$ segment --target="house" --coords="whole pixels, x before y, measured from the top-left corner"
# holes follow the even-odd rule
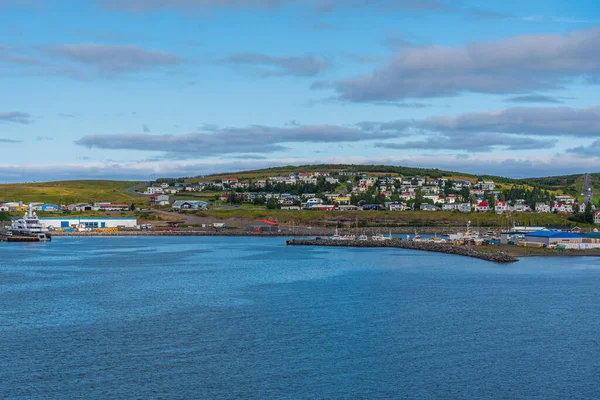
[[[165,195],[161,195],[157,194],[158,195],[154,195],[150,196],[150,205],[153,206],[167,206],[170,204],[169,200],[169,196]]]
[[[306,206],[307,208],[311,208],[318,205],[322,205],[323,204],[323,200],[320,198],[311,198],[306,202]]]
[[[427,203],[422,203],[420,206],[420,210],[423,211],[438,211],[438,207],[436,205]]]
[[[333,201],[341,205],[343,204],[346,205],[350,204],[351,199],[349,198],[351,197],[343,196],[339,196],[335,198],[334,197]]]
[[[594,214],[594,223],[598,225],[600,225],[600,211],[596,211]]]
[[[470,181],[464,180],[458,180],[453,182],[453,188],[456,189],[461,189],[464,187],[469,188],[473,185],[472,184]]]
[[[535,211],[538,213],[551,213],[552,211],[551,206],[545,203],[536,203],[535,207]]]
[[[573,205],[574,204],[574,200],[571,196],[565,195],[561,195],[563,196],[555,196],[554,201],[557,203],[564,203],[569,205]]]
[[[571,204],[561,203],[553,203],[551,208],[553,213],[572,213],[573,209]]]
[[[402,203],[398,202],[389,202],[384,204],[389,211],[405,211],[407,207]]]
[[[332,177],[326,177],[325,180],[326,183],[333,184],[339,184],[339,179]]]
[[[229,185],[238,183],[238,178],[224,178],[221,180],[223,184],[229,184]]]
[[[457,196],[454,194],[449,194],[446,198],[445,202],[448,204],[454,204],[457,200]]]
[[[443,211],[453,211],[458,210],[459,204],[455,203],[452,203],[450,204],[447,203],[443,205],[442,208]]]
[[[495,204],[495,211],[497,214],[501,214],[507,211],[508,211],[508,207],[509,207],[506,201],[496,201]]]
[[[207,203],[203,201],[195,201],[181,200],[177,200],[173,203],[172,208],[175,210],[206,210],[207,208]]]
[[[477,204],[475,208],[476,212],[486,212],[490,211],[490,207],[488,202],[479,202],[481,203]]]
[[[381,211],[386,209],[380,204],[365,204],[362,206],[362,210],[365,211]]]
[[[158,194],[162,194],[164,193],[164,189],[162,187],[158,186],[159,187],[151,186],[147,188],[145,193],[143,194],[150,195]]]
[[[476,186],[480,189],[486,191],[491,191],[495,189],[495,183],[490,181],[485,181],[481,182],[482,181],[478,182]]]
[[[514,209],[514,211],[518,213],[527,212],[531,212],[532,210],[530,206],[526,204],[515,204]]]
[[[458,211],[468,213],[472,211],[472,204],[470,203],[462,203],[458,205]]]

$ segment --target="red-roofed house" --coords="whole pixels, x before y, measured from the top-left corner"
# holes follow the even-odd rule
[[[508,205],[506,201],[496,201],[495,204],[495,209],[496,213],[501,214],[507,211],[508,211]]]
[[[487,202],[480,202],[476,207],[476,212],[486,212],[490,211],[489,203]]]

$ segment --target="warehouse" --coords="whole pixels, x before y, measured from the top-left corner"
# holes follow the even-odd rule
[[[535,232],[527,233],[524,238],[524,243],[534,243],[540,245],[547,246],[551,244],[567,244],[582,243],[582,237],[577,234],[569,232],[553,231],[539,231]]]
[[[40,218],[40,221],[43,226],[49,229],[74,228],[94,229],[97,228],[137,228],[138,226],[136,218],[104,218],[100,217],[96,218],[91,217],[89,218],[75,218],[65,217],[63,218]]]
[[[250,224],[246,226],[246,231],[249,232],[259,233],[268,232],[278,232],[279,228],[278,223],[266,220],[261,220],[254,223]]]

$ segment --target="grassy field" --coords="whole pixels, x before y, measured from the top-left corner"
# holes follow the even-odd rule
[[[224,220],[229,219],[241,219],[248,220],[271,219],[283,223],[293,223],[297,225],[318,225],[324,223],[325,213],[328,222],[332,223],[337,222],[347,225],[353,225],[358,217],[359,224],[371,226],[422,226],[426,227],[445,226],[466,226],[467,222],[471,220],[471,226],[478,227],[502,228],[507,226],[507,221],[505,216],[488,213],[476,213],[466,214],[451,212],[426,212],[422,211],[408,212],[389,212],[385,211],[361,212],[342,212],[290,211],[259,209],[255,210],[249,209],[230,209],[228,210],[214,210],[198,212],[199,216],[209,216]],[[519,225],[530,226],[575,226],[573,222],[567,220],[566,216],[551,214],[522,214],[513,216],[514,222]],[[582,227],[593,227],[583,224],[578,224]]]
[[[95,202],[106,201],[116,203],[128,203],[145,204],[149,201],[144,198],[122,192],[123,190],[135,186],[138,182],[118,181],[58,181],[60,182],[38,183],[10,184],[0,185],[0,200],[8,201],[41,202],[59,204],[68,204],[82,202]]]

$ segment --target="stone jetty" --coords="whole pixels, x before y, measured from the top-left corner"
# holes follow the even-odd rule
[[[518,261],[515,257],[503,252],[479,252],[475,247],[441,243],[409,241],[398,239],[392,239],[383,241],[375,241],[369,240],[365,241],[353,240],[288,240],[287,245],[304,246],[319,246],[342,247],[371,248],[397,248],[435,252],[458,255],[480,259],[497,263],[512,263]]]

